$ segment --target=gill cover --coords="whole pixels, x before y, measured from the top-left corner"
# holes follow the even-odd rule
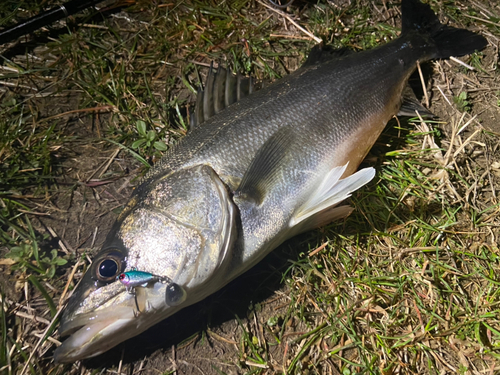
[[[229,251],[235,239],[235,207],[224,184],[212,168],[204,165],[179,170],[167,176],[161,177],[142,186],[137,193],[138,202],[122,220],[117,236],[128,251],[127,269],[136,269],[168,278],[183,288],[191,289],[205,282],[227,262]]]
[[[130,337],[134,336],[183,307],[196,302],[216,291],[228,276],[225,268],[231,261],[231,250],[236,234],[236,209],[226,187],[212,168],[208,166],[193,166],[147,182],[140,187],[114,225],[102,249],[98,254],[71,298],[61,320],[60,331],[62,336],[71,335],[55,353],[55,359],[59,362],[68,362],[97,355]],[[159,280],[166,279],[168,283],[152,280],[145,285],[135,286],[132,294],[115,276],[133,269],[154,275]]]

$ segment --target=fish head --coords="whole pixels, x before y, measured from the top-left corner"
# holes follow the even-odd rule
[[[206,297],[227,283],[225,268],[231,261],[231,251],[236,235],[235,215],[236,209],[227,188],[212,168],[205,166],[198,166],[179,171],[141,185],[114,225],[103,246],[72,295],[62,316],[59,331],[62,336],[70,335],[56,351],[54,355],[56,362],[65,363],[99,355],[123,341],[138,334],[181,309]],[[140,286],[128,288],[117,279],[120,274],[134,269],[156,276]]]

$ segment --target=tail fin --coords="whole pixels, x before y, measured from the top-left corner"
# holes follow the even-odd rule
[[[477,50],[481,50],[486,47],[488,43],[485,38],[468,30],[455,28],[441,24],[437,17],[428,5],[422,3],[418,0],[402,0],[402,35],[414,32],[431,38],[435,48],[432,58],[447,58],[451,56],[460,56],[472,53]]]

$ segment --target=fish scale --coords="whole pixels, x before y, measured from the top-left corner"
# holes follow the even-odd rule
[[[60,334],[70,336],[55,352],[55,361],[68,362],[97,355],[141,332],[185,307],[208,296],[254,265],[284,241],[299,233],[321,226],[348,215],[352,208],[338,205],[375,176],[374,167],[356,170],[389,120],[401,110],[406,84],[418,61],[468,54],[485,47],[487,43],[484,38],[469,31],[442,25],[429,7],[416,0],[402,0],[402,35],[395,40],[375,49],[358,53],[323,53],[321,48],[315,48],[302,68],[282,79],[220,110],[222,98],[209,96],[221,91],[222,75],[210,77],[209,84],[197,103],[205,105],[196,114],[205,121],[195,128],[154,166],[137,189],[113,226],[102,248],[72,296],[61,319]],[[119,274],[135,269],[169,281],[150,283],[147,288],[136,287],[133,294],[126,291],[113,273]],[[225,84],[237,80],[226,71]],[[215,102],[220,112],[210,117],[204,115],[215,113]],[[422,110],[416,103],[405,107]],[[226,88],[233,98],[236,91]]]

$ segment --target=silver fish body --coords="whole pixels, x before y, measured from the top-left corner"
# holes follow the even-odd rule
[[[238,101],[194,129],[149,172],[114,225],[103,247],[70,300],[62,319],[60,330],[62,335],[72,334],[55,353],[56,362],[69,362],[97,355],[125,340],[136,335],[179,310],[208,296],[254,265],[286,239],[349,214],[350,208],[338,204],[374,177],[373,168],[355,171],[387,123],[400,109],[403,90],[418,61],[470,53],[485,46],[485,39],[468,31],[442,26],[429,8],[414,0],[403,0],[403,32],[399,38],[376,49],[310,63],[277,82]],[[134,294],[128,293],[123,285],[115,280],[118,273],[136,269],[171,280],[175,288],[166,283],[155,283],[136,289]]]

